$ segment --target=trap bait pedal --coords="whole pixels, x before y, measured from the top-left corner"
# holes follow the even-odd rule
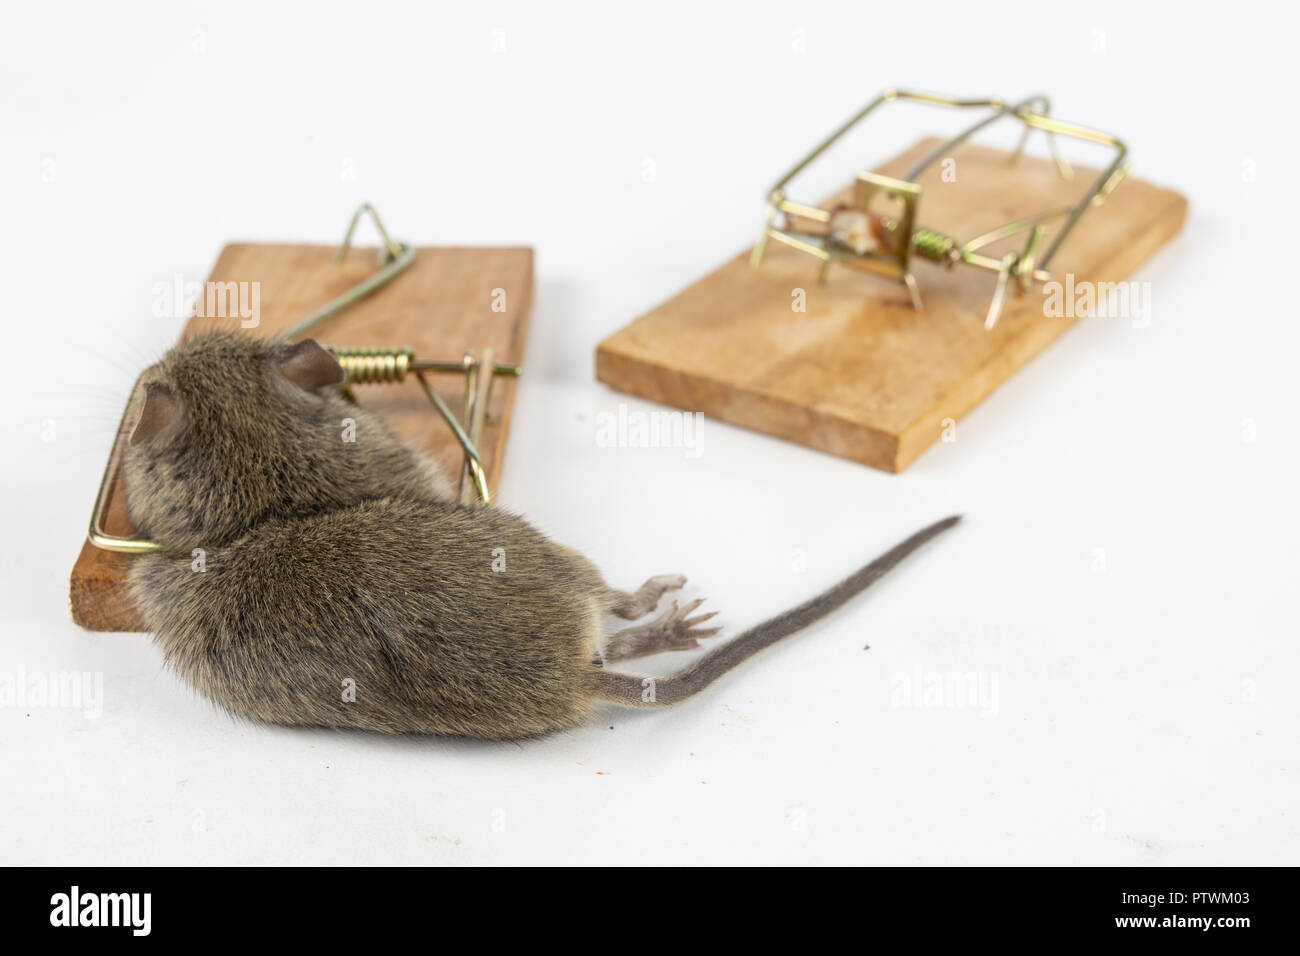
[[[317,337],[333,351],[346,375],[345,386],[405,444],[435,459],[452,475],[461,474],[461,502],[487,504],[500,479],[515,395],[513,380],[520,372],[533,294],[533,251],[526,247],[473,248],[409,246],[391,239],[371,207],[362,205],[353,217],[341,246],[235,243],[223,248],[205,289],[256,282],[258,313],[254,321],[242,314],[204,315],[201,305],[189,319],[181,338],[205,331],[238,330],[261,337]],[[125,581],[132,554],[151,550],[152,543],[138,539],[129,526],[119,456],[130,426],[123,415],[94,507],[89,533],[71,574],[70,597],[74,622],[96,631],[143,631]],[[352,248],[350,239],[364,214],[372,215],[382,238],[379,249]],[[459,359],[446,358],[456,348],[466,349]]]
[[[1077,317],[1073,309],[1048,309],[1045,291],[1056,280],[1093,286],[1125,279],[1183,227],[1188,201],[1176,192],[1128,178],[1127,147],[1113,135],[1053,118],[1046,96],[1016,101],[965,99],[891,90],[874,99],[804,157],[771,189],[759,241],[748,250],[599,344],[596,356],[597,379],[616,389],[774,435],[890,472],[900,472],[961,417],[1068,328]],[[948,139],[925,138],[876,170],[859,172],[851,184],[817,206],[790,199],[786,187],[880,107],[897,100],[979,112],[979,120]],[[1019,147],[1011,152],[968,142],[973,135],[1005,117],[1024,127]],[[1059,153],[1059,138],[1088,142],[1106,149],[1109,163],[1099,170],[1072,167]],[[1035,130],[1045,132],[1052,148],[1051,160],[1021,155],[1026,139]]]

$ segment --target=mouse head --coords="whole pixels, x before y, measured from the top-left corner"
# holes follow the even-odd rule
[[[217,546],[230,540],[267,518],[290,518],[354,503],[368,495],[367,470],[400,464],[411,456],[380,425],[340,395],[345,374],[333,356],[313,339],[287,344],[223,331],[197,336],[178,345],[144,375],[133,397],[133,423],[124,454],[128,508],[136,530],[168,549]],[[341,428],[348,418],[373,425],[359,431],[369,441],[345,442]]]

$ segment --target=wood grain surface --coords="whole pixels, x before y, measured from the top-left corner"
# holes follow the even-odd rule
[[[718,418],[892,472],[899,472],[941,436],[945,419],[957,420],[1073,324],[1075,315],[1045,316],[1043,289],[1010,295],[1000,323],[991,333],[982,326],[996,279],[992,273],[960,265],[952,269],[913,260],[925,309],[914,311],[901,284],[842,266],[831,266],[825,284],[818,285],[819,260],[772,240],[760,270],[748,267],[748,250],[603,341],[595,355],[598,379],[621,391]],[[923,176],[917,223],[965,241],[1016,218],[1062,207],[1081,196],[1097,172],[1079,168],[1072,180],[1062,179],[1050,161],[968,144],[954,151],[956,181],[943,182],[940,163]],[[1186,198],[1173,191],[1132,179],[1123,182],[1103,205],[1087,211],[1050,265],[1057,279],[1071,272],[1076,282],[1115,282],[1128,276],[1180,230],[1186,214]],[[927,138],[878,170],[896,177],[939,141]],[[1024,247],[1026,233],[985,250],[994,255]],[[792,311],[795,290],[805,290],[806,312]],[[822,204],[826,209],[851,197],[848,187]],[[755,202],[755,235],[760,231],[763,209]]]

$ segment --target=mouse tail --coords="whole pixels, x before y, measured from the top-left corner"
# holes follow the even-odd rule
[[[685,669],[667,677],[653,678],[594,668],[592,690],[594,696],[626,706],[659,708],[671,706],[696,694],[758,652],[820,620],[866,589],[927,542],[958,523],[962,516],[954,515],[924,528],[826,591],[796,607],[755,626],[706,653]]]

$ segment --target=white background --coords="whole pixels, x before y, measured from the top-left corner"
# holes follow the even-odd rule
[[[0,860],[26,863],[969,862],[1091,864],[1297,863],[1297,398],[1295,69],[1291,10],[1237,3],[1225,17],[1123,4],[1059,5],[643,4],[270,5],[266,4],[9,4],[0,36],[0,166],[5,349],[2,670],[103,672],[105,705],[96,719],[67,708],[0,707]],[[531,244],[538,250],[537,298],[500,501],[595,559],[610,581],[630,587],[654,572],[683,571],[731,633],[807,597],[926,522],[959,510],[968,520],[840,614],[671,713],[604,712],[591,726],[537,741],[500,745],[237,725],[166,671],[148,635],[85,634],[69,621],[66,586],[117,418],[135,374],[175,339],[181,323],[152,317],[152,286],[179,273],[200,280],[230,239],[335,241],[356,202],[374,201],[395,234],[420,244]],[[1178,189],[1191,199],[1187,228],[1134,277],[1152,283],[1151,323],[1085,319],[898,477],[708,420],[702,453],[598,447],[593,429],[600,412],[654,409],[594,382],[595,343],[752,242],[767,187],[804,150],[886,85],[1012,98],[1046,90],[1060,116],[1119,132],[1130,143],[1136,176]],[[992,706],[904,707],[898,694],[919,668],[922,675],[976,673],[998,680]],[[834,174],[840,179],[952,120],[923,108],[897,107],[884,136]],[[647,659],[646,670],[670,672],[684,656]]]

